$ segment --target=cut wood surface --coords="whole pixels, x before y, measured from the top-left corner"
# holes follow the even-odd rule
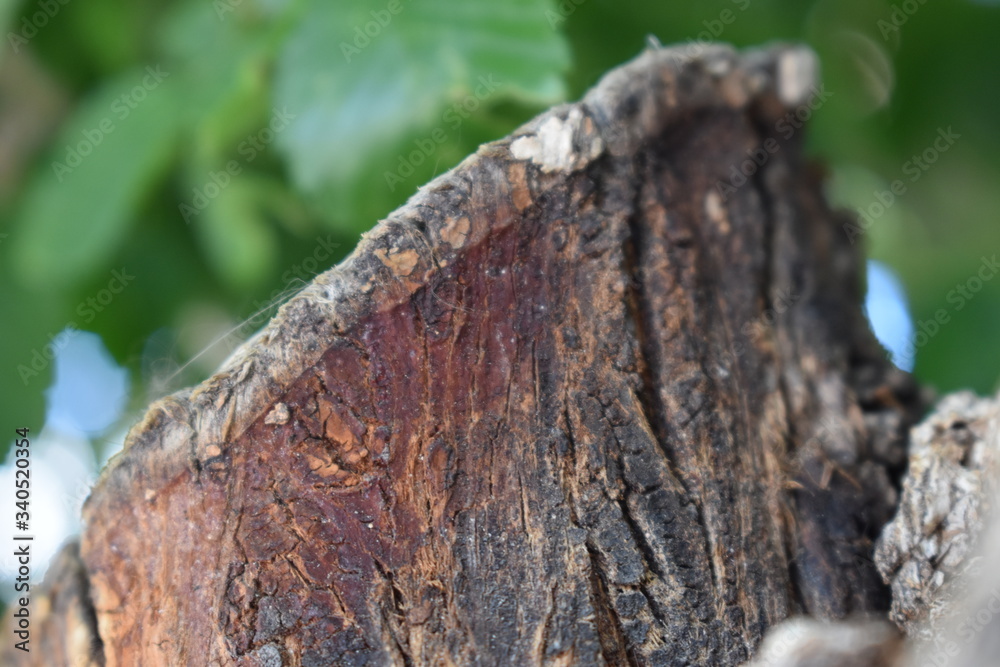
[[[888,364],[860,309],[863,257],[822,197],[822,172],[801,154],[802,131],[782,132],[780,122],[819,92],[812,53],[792,46],[737,53],[728,47],[693,45],[648,51],[605,77],[581,102],[555,108],[425,186],[410,202],[368,232],[348,260],[316,278],[212,378],[153,404],[99,479],[86,505],[79,554],[68,550],[46,586],[65,603],[35,617],[36,644],[27,664],[164,665],[736,665],[750,659],[767,629],[793,614],[832,619],[890,609],[890,595],[873,562],[874,540],[896,510],[898,484],[906,466],[905,438],[923,408],[913,379]],[[78,614],[77,638],[69,642],[67,614]]]

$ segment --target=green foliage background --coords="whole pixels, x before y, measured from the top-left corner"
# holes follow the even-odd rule
[[[576,98],[609,69],[638,54],[650,33],[666,44],[711,36],[743,47],[781,39],[808,43],[819,53],[831,100],[815,113],[809,132],[809,150],[830,165],[832,198],[846,207],[866,206],[899,175],[905,162],[931,145],[939,129],[951,127],[962,137],[863,235],[871,254],[891,266],[904,281],[916,321],[948,305],[945,294],[1000,249],[996,212],[1000,210],[997,40],[1000,10],[994,3],[944,0],[872,1],[713,0],[694,4],[624,0],[334,0],[37,0],[0,3],[0,26],[6,37],[0,61],[0,390],[5,436],[18,424],[40,428],[52,366],[37,361],[54,335],[70,324],[100,334],[118,361],[132,370],[134,408],[153,397],[202,379],[252,328],[239,323],[253,316],[257,325],[275,303],[349,251],[358,237],[435,175],[455,165],[484,141],[499,138],[553,103]],[[1000,370],[1000,279],[987,284],[917,355],[916,374],[940,389],[994,390]],[[108,286],[114,269],[123,269],[135,278],[99,312],[82,304]],[[53,168],[109,121],[113,125],[69,173]],[[196,214],[181,205],[193,206],[233,160],[240,171]],[[407,156],[430,139],[434,150],[420,165],[410,165]],[[263,131],[278,113],[295,116],[272,136]],[[318,250],[336,243],[338,255],[317,266]],[[162,82],[139,90],[149,69],[161,72]],[[386,173],[407,174],[390,185]],[[498,84],[484,95],[483,80]]]

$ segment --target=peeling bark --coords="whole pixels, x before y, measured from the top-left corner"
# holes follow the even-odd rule
[[[488,144],[369,232],[349,258],[314,281],[214,377],[152,405],[103,474],[85,506],[80,556],[96,626],[97,665],[624,665],[734,665],[749,660],[767,628],[796,613],[828,619],[889,609],[889,594],[872,561],[873,542],[895,510],[898,479],[905,466],[905,433],[921,410],[913,380],[887,363],[859,308],[861,259],[821,196],[822,173],[802,157],[799,134],[783,136],[776,123],[809,97],[812,54],[791,47],[745,52],[710,46],[693,59],[686,48],[652,50],[606,76],[581,102],[552,109],[502,141]],[[33,664],[78,663],[58,623],[38,627],[48,655]],[[720,188],[767,139],[776,147],[744,186]]]

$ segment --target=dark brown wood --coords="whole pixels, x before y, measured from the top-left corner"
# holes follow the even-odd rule
[[[768,627],[797,612],[827,618],[889,608],[887,591],[871,561],[873,541],[894,510],[896,483],[905,463],[904,434],[920,408],[913,381],[887,364],[859,309],[861,258],[821,196],[822,173],[801,156],[801,132],[781,132],[781,119],[811,98],[810,53],[792,47],[738,53],[715,46],[652,50],[607,76],[582,102],[553,109],[502,141],[486,145],[367,234],[349,260],[319,277],[213,378],[153,405],[103,475],[86,505],[81,554],[106,665],[735,665],[749,659]],[[764,145],[763,166],[747,161]]]
[[[909,461],[895,518],[884,526],[875,550],[875,563],[892,590],[892,607],[888,616],[898,627],[897,631],[882,614],[831,623],[802,618],[789,620],[770,629],[751,667],[979,667],[996,664],[1000,640],[1000,573],[995,566],[1000,550],[1000,495],[1000,395],[982,399],[969,392],[959,392],[943,397],[932,413],[910,431]]]

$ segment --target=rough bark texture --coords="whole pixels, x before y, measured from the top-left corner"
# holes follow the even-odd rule
[[[920,409],[910,377],[890,367],[860,312],[860,256],[821,197],[821,173],[802,158],[799,133],[780,133],[779,120],[810,97],[812,54],[782,47],[739,54],[725,47],[650,50],[606,77],[581,103],[555,108],[433,182],[366,236],[346,262],[317,278],[215,376],[152,406],[100,479],[86,505],[80,559],[64,576],[85,578],[74,600],[96,616],[95,663],[110,665],[734,665],[748,660],[768,627],[795,613],[830,619],[889,608],[889,595],[871,559],[874,539],[895,510],[896,483],[905,465],[904,435]],[[38,624],[37,664],[78,663],[59,621]],[[720,189],[769,138],[777,146],[743,186]]]
[[[965,391],[944,397],[934,411],[910,433],[910,457],[897,514],[883,530],[875,552],[876,565],[892,589],[892,606],[889,616],[910,639],[901,651],[900,636],[888,630],[885,620],[870,618],[852,622],[824,623],[802,619],[786,621],[769,632],[752,667],[811,667],[828,666],[907,667],[980,667],[996,664],[1000,649],[1000,571],[996,566],[1000,548],[1000,516],[996,511],[1000,486],[1000,396],[984,400]]]
[[[979,399],[969,392],[948,396],[911,435],[909,466],[897,515],[886,527],[876,549],[876,562],[883,577],[892,585],[893,601],[890,618],[911,636],[934,637],[944,630],[954,597],[968,597],[968,585],[978,582],[977,571],[991,564],[975,554],[976,542],[995,503],[1000,481],[1000,399]],[[948,590],[956,583],[960,583],[957,590]]]

